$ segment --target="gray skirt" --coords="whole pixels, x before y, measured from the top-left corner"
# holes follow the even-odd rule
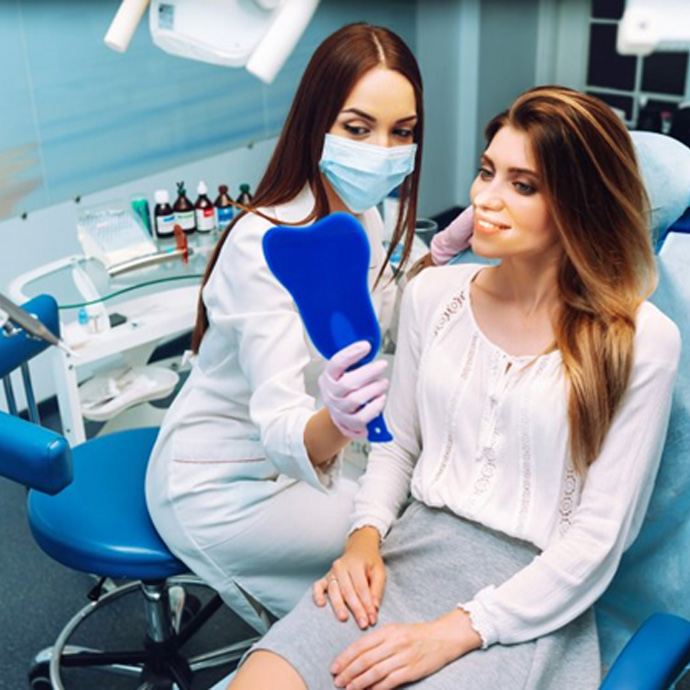
[[[427,621],[451,610],[460,602],[470,600],[478,590],[490,584],[499,584],[527,565],[539,552],[534,546],[460,518],[446,511],[431,508],[414,501],[396,523],[382,546],[387,572],[387,581],[377,625]],[[598,642],[593,613],[591,609],[560,630],[532,641],[509,646],[497,644],[485,650],[477,650],[453,662],[429,677],[404,686],[428,690],[594,690],[599,687],[601,676]],[[351,643],[367,632],[359,629],[351,618],[345,623],[337,621],[329,607],[321,608],[314,605],[308,591],[292,612],[276,624],[251,651],[269,650],[286,659],[299,673],[310,690],[333,690],[334,686],[329,667],[334,658]]]

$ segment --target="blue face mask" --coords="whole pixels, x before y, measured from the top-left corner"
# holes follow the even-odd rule
[[[354,213],[360,213],[377,205],[414,170],[417,144],[392,147],[384,147],[360,142],[327,133],[319,166],[334,190],[346,206]]]

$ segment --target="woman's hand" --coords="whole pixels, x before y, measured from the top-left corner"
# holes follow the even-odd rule
[[[331,669],[336,687],[352,690],[389,690],[430,675],[454,660],[481,646],[481,639],[471,626],[468,614],[459,608],[433,621],[425,623],[388,625],[366,635],[348,647],[334,660]]]
[[[470,240],[473,233],[474,215],[472,206],[469,206],[461,213],[443,230],[435,234],[430,245],[433,263],[437,265],[443,265],[447,263],[456,255],[470,246]]]
[[[318,381],[322,399],[334,424],[343,436],[353,439],[365,439],[367,435],[366,425],[381,413],[384,407],[389,382],[383,375],[387,365],[386,360],[378,360],[368,363],[350,371],[348,369],[365,357],[372,347],[367,341],[358,341],[339,351],[329,360]]]
[[[367,526],[355,531],[348,540],[344,554],[333,563],[330,571],[313,585],[313,600],[319,606],[325,606],[328,600],[338,620],[344,621],[348,620],[348,608],[351,612],[361,629],[375,624],[385,585],[385,567],[380,552],[378,531],[373,527]]]

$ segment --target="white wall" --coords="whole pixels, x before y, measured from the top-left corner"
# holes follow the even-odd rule
[[[589,19],[590,3],[586,0],[539,0],[538,29],[535,77],[535,84],[558,84],[577,89],[585,89],[589,41]]]
[[[426,125],[419,214],[425,216],[434,215],[456,205],[466,205],[473,169],[478,87],[480,5],[479,0],[420,0],[417,5],[417,55],[424,80]]]
[[[425,147],[421,186],[420,215],[433,215],[455,205],[467,205],[470,185],[476,173],[479,155],[484,146],[483,129],[490,118],[508,106],[519,93],[539,83],[559,81],[576,86],[585,67],[587,45],[576,31],[569,31],[568,22],[588,8],[587,0],[419,0],[417,4],[417,54],[424,79],[426,112]],[[556,49],[559,45],[580,51],[568,60]]]

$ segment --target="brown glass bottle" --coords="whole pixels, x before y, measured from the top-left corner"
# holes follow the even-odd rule
[[[219,194],[215,201],[214,205],[216,210],[216,220],[218,229],[221,231],[225,230],[228,224],[232,220],[234,212],[232,200],[228,193],[228,189],[227,185],[220,185],[218,189],[219,190]]]
[[[196,223],[195,210],[194,206],[186,195],[186,190],[183,182],[177,182],[178,197],[173,205],[173,210],[175,214],[175,223],[181,226],[184,232],[188,235],[196,231]]]
[[[211,232],[215,229],[216,225],[214,205],[207,195],[207,188],[204,181],[200,181],[197,188],[198,196],[195,204],[196,222],[197,232],[202,233],[207,233]]]
[[[169,202],[169,198],[167,190],[158,190],[155,192],[154,223],[154,231],[157,239],[168,239],[173,237],[173,233],[175,222],[175,218],[173,210]]]
[[[240,192],[237,198],[238,203],[244,206],[251,206],[253,197],[250,191],[250,185],[245,183],[240,185]]]

